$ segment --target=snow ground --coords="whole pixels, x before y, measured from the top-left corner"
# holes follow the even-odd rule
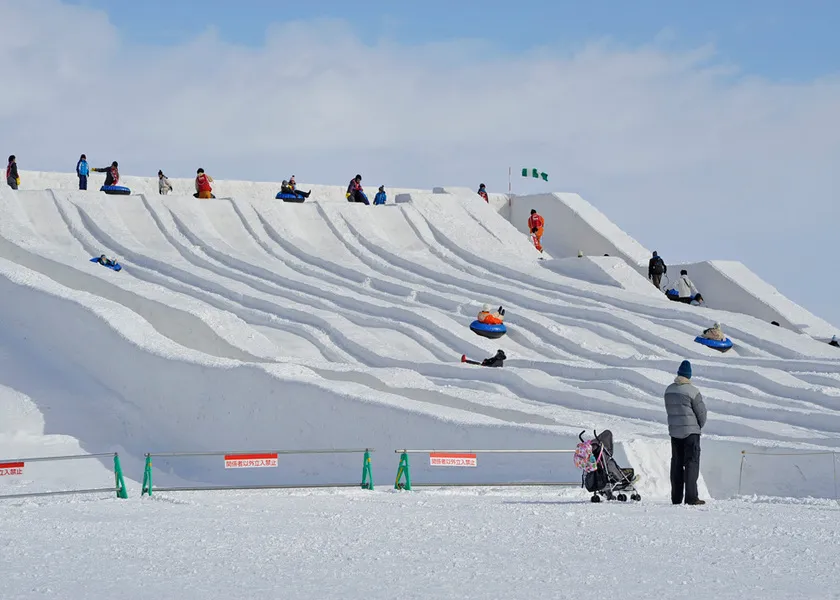
[[[140,598],[218,599],[249,598],[328,599],[332,598],[525,599],[544,597],[575,600],[599,595],[626,598],[804,599],[839,597],[840,570],[840,507],[832,501],[786,502],[758,499],[721,501],[695,508],[658,503],[591,505],[582,490],[558,492],[541,488],[528,490],[385,492],[350,491],[181,493],[126,500],[90,498],[7,501],[0,524],[0,575],[4,600]]]

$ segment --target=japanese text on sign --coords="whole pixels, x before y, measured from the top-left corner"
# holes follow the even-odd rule
[[[0,463],[0,476],[16,476],[23,475],[25,463],[23,462],[11,462],[9,463]]]
[[[278,454],[248,454],[246,455],[225,455],[225,468],[249,468],[278,467]]]
[[[445,466],[468,467],[477,467],[477,458],[476,454],[448,453],[430,453],[430,466]]]

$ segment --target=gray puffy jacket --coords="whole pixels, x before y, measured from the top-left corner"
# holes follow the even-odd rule
[[[706,422],[707,412],[700,391],[687,380],[678,377],[676,382],[670,385],[665,391],[664,398],[668,418],[669,436],[676,438],[683,439],[692,434],[700,434]]]

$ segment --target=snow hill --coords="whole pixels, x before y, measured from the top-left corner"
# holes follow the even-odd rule
[[[671,303],[645,280],[648,251],[574,193],[481,200],[471,189],[390,190],[386,207],[348,204],[340,187],[312,186],[312,198],[302,205],[274,200],[279,184],[216,181],[215,200],[194,200],[191,180],[174,180],[175,195],[158,196],[156,179],[124,177],[132,196],[107,196],[97,191],[102,178],[92,177],[91,191],[78,192],[74,175],[21,172],[22,190],[0,189],[0,307],[3,360],[0,364],[0,458],[74,452],[120,452],[131,494],[138,494],[145,452],[375,447],[373,469],[376,485],[393,485],[399,449],[573,448],[580,430],[613,430],[620,460],[642,471],[642,494],[659,498],[666,492],[669,449],[661,396],[683,358],[689,358],[711,414],[703,447],[703,492],[719,498],[736,493],[742,449],[834,450],[840,442],[840,351],[824,343],[834,328],[782,296],[738,263],[710,262],[686,267],[714,309]],[[156,485],[359,481],[360,457],[320,456],[291,458],[284,468],[231,473],[209,460],[161,459],[154,462]],[[829,459],[749,458],[743,484],[749,493],[834,497]],[[418,459],[412,466],[415,481],[578,480],[570,456],[481,457],[481,469],[437,471]],[[108,460],[78,467],[40,467],[21,478],[0,477],[0,494],[73,485],[92,486],[112,476]],[[467,328],[484,302],[506,306],[509,334],[497,342],[476,336]],[[548,261],[539,259],[523,228],[530,207],[546,216]],[[693,342],[695,335],[718,320],[737,347],[724,355]],[[483,359],[503,347],[509,358],[502,370],[461,365],[460,355]],[[124,268],[119,274],[88,261],[102,253],[118,257]]]

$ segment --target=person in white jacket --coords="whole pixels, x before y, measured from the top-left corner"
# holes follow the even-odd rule
[[[676,282],[676,286],[679,296],[679,301],[690,304],[692,299],[699,293],[696,287],[687,275],[687,271],[684,269],[680,271],[680,276]]]
[[[168,195],[169,192],[173,191],[173,188],[171,184],[168,179],[160,169],[158,173],[159,179],[159,195]]]

